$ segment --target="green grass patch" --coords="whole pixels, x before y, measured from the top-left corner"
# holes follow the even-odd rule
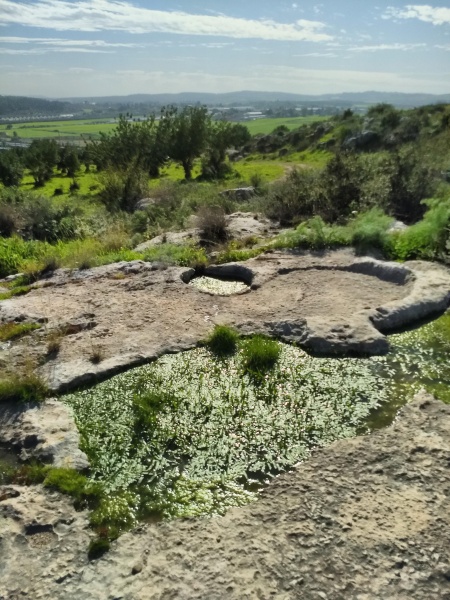
[[[258,176],[268,181],[273,181],[283,176],[286,170],[284,166],[278,162],[269,160],[265,161],[256,161],[240,161],[233,164],[233,169],[237,175],[236,179],[248,182],[251,180],[252,176]]]
[[[261,335],[257,335],[245,340],[242,345],[242,363],[245,372],[252,374],[263,374],[267,371],[275,366],[281,354],[281,347],[276,341]]]
[[[208,349],[216,355],[220,356],[232,354],[236,351],[239,335],[235,330],[228,326],[224,325],[216,325],[213,331],[207,339],[206,338],[205,344]]]
[[[317,122],[325,121],[331,118],[327,116],[311,116],[303,117],[292,117],[272,118],[258,119],[244,123],[252,135],[261,134],[270,134],[276,128],[280,126],[284,126],[291,130],[296,129],[302,126]]]
[[[37,374],[18,375],[10,375],[0,379],[0,403],[5,402],[42,402],[48,393],[48,389],[44,381]]]
[[[6,341],[16,339],[25,335],[40,328],[40,324],[30,323],[7,323],[5,324],[0,324],[0,341]]]
[[[2,300],[6,300],[12,298],[16,296],[20,296],[25,295],[30,292],[33,288],[32,286],[26,285],[19,285],[15,287],[12,287],[9,291],[0,293],[0,301]]]
[[[296,152],[288,155],[283,159],[285,162],[308,165],[312,167],[325,167],[328,162],[334,155],[334,154],[326,150],[307,150],[300,152]]]
[[[99,496],[100,491],[100,487],[91,480],[74,469],[64,468],[50,468],[47,472],[43,482],[45,487],[57,490],[72,497],[78,501],[85,500]]]

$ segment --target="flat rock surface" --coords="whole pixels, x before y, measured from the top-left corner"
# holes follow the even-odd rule
[[[223,518],[175,521],[144,526],[119,538],[107,555],[89,564],[84,553],[88,538],[85,513],[71,513],[66,499],[37,487],[31,488],[9,486],[0,490],[0,515],[2,519],[0,538],[0,599],[7,600],[22,598],[48,598],[54,600],[161,600],[165,599],[202,600],[242,599],[363,600],[395,599],[408,600],[450,600],[450,407],[420,393],[390,427],[367,436],[337,442],[314,453],[310,459],[290,472],[275,479],[256,502],[243,508],[230,510]]]
[[[234,325],[244,333],[261,332],[295,342],[316,352],[373,354],[387,352],[388,342],[380,330],[385,331],[446,310],[450,299],[450,273],[442,266],[418,262],[399,265],[356,256],[348,250],[316,254],[272,252],[243,263],[208,268],[205,274],[242,279],[249,284],[247,293],[228,296],[211,295],[187,284],[194,272],[186,268],[168,267],[140,261],[120,263],[85,271],[59,271],[26,295],[0,302],[0,321],[39,321],[45,323],[41,330],[0,351],[0,360],[16,369],[26,360],[34,359],[42,365],[40,369],[53,389],[60,390],[93,381],[150,360],[166,352],[175,352],[192,347],[209,333],[215,323]],[[48,356],[48,337],[58,331],[62,332],[59,353]]]

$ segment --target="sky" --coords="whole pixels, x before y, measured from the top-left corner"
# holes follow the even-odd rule
[[[287,92],[303,94],[379,91],[441,94],[450,93],[450,0],[440,0],[439,4],[407,4],[393,0],[373,2],[365,0],[288,1],[284,0],[164,0],[154,1],[132,0],[0,0],[0,94],[56,98],[90,96],[125,95],[137,93],[226,92],[244,90]]]

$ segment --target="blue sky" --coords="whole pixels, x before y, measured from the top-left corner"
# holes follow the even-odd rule
[[[450,0],[430,5],[381,0],[374,3],[363,0],[286,1],[282,0],[215,0],[208,2],[185,0],[145,1],[81,0],[0,0],[0,94],[55,97],[117,95],[190,91],[219,92],[243,90],[278,91],[308,94],[336,93],[368,90],[435,93],[450,93]]]

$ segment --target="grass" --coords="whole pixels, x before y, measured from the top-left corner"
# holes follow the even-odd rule
[[[32,139],[43,138],[51,138],[59,140],[66,138],[70,140],[79,139],[83,136],[90,137],[99,137],[100,132],[109,133],[113,131],[117,125],[116,123],[109,123],[110,119],[105,120],[93,119],[93,120],[53,121],[42,121],[13,124],[12,129],[6,129],[7,125],[0,126],[0,131],[5,131],[9,137],[13,137],[15,131],[19,138],[28,138]]]
[[[274,340],[262,335],[256,335],[245,340],[242,345],[242,362],[244,371],[250,374],[262,374],[274,367],[280,357],[281,349],[280,345]]]
[[[20,337],[40,328],[40,324],[30,323],[7,323],[5,324],[0,324],[0,341],[7,341],[19,338]]]
[[[292,130],[300,127],[303,125],[308,125],[315,122],[325,121],[331,118],[328,116],[312,116],[302,117],[274,118],[260,119],[249,121],[244,123],[252,135],[259,134],[270,134],[277,127],[284,126]]]
[[[30,292],[33,288],[32,286],[26,285],[19,285],[15,287],[12,287],[9,291],[0,293],[0,301],[2,300],[6,300],[12,298],[16,296],[20,296],[25,295]]]
[[[36,374],[31,373],[22,375],[18,374],[10,375],[0,380],[0,403],[9,402],[42,402],[48,393],[48,389],[44,381]]]
[[[234,329],[225,325],[216,325],[213,331],[207,339],[205,344],[212,353],[218,356],[233,354],[236,351],[239,335]]]
[[[283,176],[286,169],[283,165],[276,161],[251,160],[247,162],[248,161],[240,161],[233,164],[233,169],[237,175],[237,179],[242,180],[246,182],[251,180],[252,176],[257,175],[268,181],[273,181]]]

